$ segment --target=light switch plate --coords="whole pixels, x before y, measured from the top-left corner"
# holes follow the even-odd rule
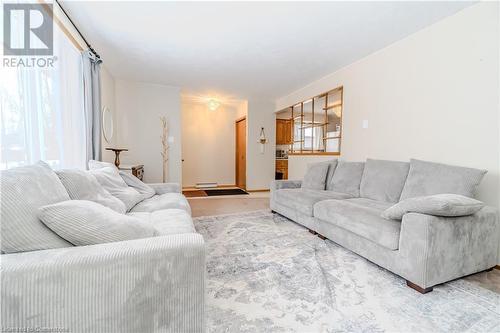
[[[168,139],[168,143],[174,143],[175,140],[173,136],[169,136]]]
[[[369,127],[369,123],[368,120],[363,120],[362,123],[362,128],[365,129]]]

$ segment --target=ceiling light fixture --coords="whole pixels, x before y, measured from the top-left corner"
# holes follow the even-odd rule
[[[220,105],[220,102],[217,100],[212,98],[208,100],[208,105],[207,103],[208,108],[210,111],[214,111],[217,110]]]

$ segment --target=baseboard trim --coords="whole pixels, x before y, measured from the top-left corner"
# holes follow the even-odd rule
[[[254,190],[245,190],[250,193],[255,192],[268,192],[271,190],[269,189],[258,189]]]
[[[220,184],[216,187],[215,187],[216,189],[223,188],[237,188],[237,186],[236,185],[228,184]],[[204,189],[197,188],[194,186],[186,186],[181,189],[188,191],[193,190],[202,190]],[[210,188],[213,189],[215,188]],[[207,189],[209,189],[208,187]]]

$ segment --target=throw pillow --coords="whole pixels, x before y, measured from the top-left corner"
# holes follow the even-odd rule
[[[81,170],[58,170],[56,173],[67,191],[71,199],[76,200],[87,200],[95,202],[114,210],[115,211],[122,214],[126,212],[125,204],[120,200],[113,196],[99,184],[95,176],[88,172]]]
[[[339,161],[331,182],[331,191],[349,194],[355,197],[359,197],[360,193],[360,184],[363,172],[364,166],[364,162],[355,162]]]
[[[39,209],[39,218],[47,227],[66,240],[76,246],[81,246],[137,239],[151,237],[155,235],[155,230],[151,225],[133,217],[118,213],[106,207],[92,201],[80,200],[70,200],[55,204],[44,206]]]
[[[88,162],[88,166],[89,170],[93,170],[100,169],[105,167],[109,167],[116,168],[115,164],[107,162],[100,161],[94,160],[89,160]]]
[[[134,206],[138,203],[143,200],[143,196],[139,192],[133,188],[129,187],[122,178],[119,173],[117,167],[103,167],[103,168],[91,170],[89,172],[96,177],[97,180],[110,194],[119,199],[125,204],[127,212]]]
[[[320,163],[309,164],[305,175],[302,182],[301,187],[305,189],[316,190],[325,190],[326,180],[327,175],[330,164],[322,162]]]
[[[146,184],[132,174],[122,171],[118,172],[122,178],[128,186],[133,188],[139,192],[143,197],[143,199],[147,199],[150,198],[156,194],[156,191],[150,186]]]
[[[487,171],[471,168],[462,167],[411,159],[409,173],[401,195],[400,201],[412,197],[424,196],[446,193],[457,194],[473,198],[475,196],[477,188]]]
[[[460,195],[454,194],[438,194],[429,196],[417,197],[406,199],[386,209],[381,215],[383,218],[390,219],[401,220],[405,214],[411,212],[439,216],[454,217],[471,215],[477,212],[484,207],[484,204],[480,201]]]
[[[66,247],[72,246],[44,225],[37,217],[38,208],[45,205],[56,203],[70,199],[66,190],[54,171],[45,163],[41,161],[33,165],[1,171],[1,198],[0,221],[1,249],[2,253],[12,253]]]

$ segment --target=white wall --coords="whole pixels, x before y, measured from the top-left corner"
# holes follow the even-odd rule
[[[102,135],[102,160],[108,162],[114,163],[115,156],[114,152],[105,150],[105,148],[115,147],[117,144],[118,132],[118,128],[117,123],[118,115],[116,111],[115,102],[115,80],[111,74],[107,70],[103,65],[101,68],[101,108],[107,107],[110,111],[113,116],[113,121],[114,131],[113,136],[109,142],[104,138],[104,135]]]
[[[208,110],[206,103],[194,100],[188,96],[181,99],[182,111],[182,180],[183,187],[192,187],[200,182],[216,182],[220,185],[235,185],[235,120],[241,116],[243,111],[239,109],[239,105],[222,105],[215,111]]]
[[[117,112],[118,140],[117,144],[121,147],[128,148],[129,152],[122,152],[121,159],[122,164],[144,164],[145,171],[144,182],[162,182],[161,136],[162,130],[159,116],[166,116],[169,124],[169,136],[173,138],[174,142],[170,143],[169,156],[169,177],[168,181],[181,183],[182,179],[181,156],[181,121],[180,88],[161,85],[121,80],[115,80],[115,88],[116,108]]]
[[[247,162],[246,171],[247,175],[246,180],[247,190],[262,190],[269,189],[270,183],[274,178],[275,174],[275,124],[274,103],[265,101],[256,101],[248,100],[247,125]],[[265,132],[268,142],[265,146],[264,153],[261,153],[259,141],[261,127],[265,127]]]
[[[489,2],[474,5],[319,80],[289,95],[278,99],[275,110],[280,110],[297,102],[339,86],[344,85],[344,106],[342,158],[349,160],[363,160],[369,157],[382,159],[407,160],[412,157],[427,160],[485,169],[489,170],[479,189],[479,199],[493,206],[500,206],[499,185],[500,144],[499,139],[499,30],[498,3]],[[363,119],[369,120],[369,128],[362,129]],[[298,169],[292,162],[291,169]]]
[[[293,180],[301,180],[303,177],[307,169],[307,165],[311,163],[321,162],[336,159],[338,158],[338,156],[320,155],[309,156],[297,155],[289,155],[288,160],[288,179]]]

